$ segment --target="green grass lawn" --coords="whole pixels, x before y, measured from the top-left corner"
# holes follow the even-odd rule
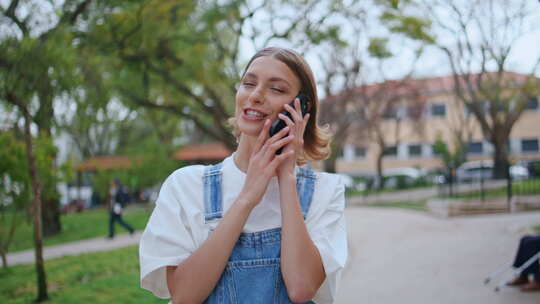
[[[514,195],[540,195],[540,179],[536,178],[521,181],[513,183],[512,188]],[[486,189],[484,192],[485,197],[503,197],[507,195],[507,186],[494,189]],[[459,198],[467,199],[480,198],[482,193],[479,191],[469,193],[453,195],[452,197]]]
[[[46,302],[51,304],[88,303],[97,304],[104,303],[167,303],[168,301],[156,298],[149,292],[140,288],[139,279],[139,270],[137,246],[132,246],[111,251],[59,258],[47,261],[45,264],[47,275],[50,301]],[[30,303],[36,298],[36,278],[34,265],[19,265],[4,269],[0,269],[0,303]]]
[[[73,213],[61,216],[62,230],[60,234],[47,238],[43,241],[45,246],[97,237],[105,237],[108,235],[109,215],[105,208],[98,209],[86,210],[80,213]],[[17,229],[12,243],[9,249],[10,252],[33,248],[33,230],[31,221],[24,221]],[[152,211],[151,209],[153,205],[147,207],[143,207],[136,205],[127,207],[122,218],[136,229],[140,230],[144,228]],[[124,228],[117,224],[115,225],[115,233],[127,233]]]
[[[424,201],[412,202],[393,202],[375,203],[371,203],[361,206],[376,207],[400,208],[420,211],[426,211],[428,210],[425,199]]]

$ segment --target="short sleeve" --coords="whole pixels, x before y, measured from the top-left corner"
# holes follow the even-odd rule
[[[307,223],[309,233],[315,245],[318,249],[325,269],[326,278],[322,285],[319,289],[314,299],[315,303],[333,303],[336,297],[337,289],[341,276],[342,271],[347,261],[348,251],[346,227],[346,223],[344,213],[345,205],[344,186],[341,182],[338,176],[327,174],[325,178],[332,177],[332,182],[323,181],[318,184],[323,185],[325,189],[318,189],[321,198],[325,198],[323,202],[318,202],[319,206],[312,206],[313,210],[312,216],[308,216]]]
[[[139,248],[139,255],[141,271],[141,287],[150,291],[156,296],[160,298],[170,298],[170,294],[167,286],[166,277],[166,266],[175,266],[190,255],[196,248],[193,236],[188,226],[185,210],[183,210],[179,200],[178,190],[180,191],[176,176],[173,172],[162,185],[155,207],[141,238]]]

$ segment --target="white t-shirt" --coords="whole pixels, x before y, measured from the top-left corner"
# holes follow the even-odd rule
[[[203,178],[205,166],[197,165],[180,168],[170,175],[162,185],[156,205],[142,236],[139,249],[141,272],[141,286],[161,298],[171,298],[166,283],[166,266],[175,266],[192,253],[207,239],[211,230],[218,225],[217,221],[205,223],[204,219]],[[345,265],[348,252],[344,213],[345,204],[343,184],[338,175],[316,172],[315,188],[310,208],[306,218],[306,225],[309,233],[321,256],[326,274],[326,279],[313,300],[317,303],[333,303],[340,278],[341,271]],[[262,201],[253,209],[244,227],[243,232],[254,232],[281,227],[281,213],[277,178],[275,176],[270,182]],[[239,170],[230,156],[224,160],[222,169],[223,215],[234,202],[242,189],[246,175]]]

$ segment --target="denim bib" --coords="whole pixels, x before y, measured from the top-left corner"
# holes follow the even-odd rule
[[[281,227],[252,233],[241,233],[229,258],[228,264],[214,289],[204,303],[211,304],[234,304],[238,303],[261,304],[279,304],[292,303],[287,294],[287,290],[282,277],[280,263],[281,237]],[[204,178],[205,222],[219,220],[222,216],[222,192],[221,181],[222,175],[221,171],[222,163],[206,167]],[[313,171],[301,167],[297,173],[297,189],[303,215],[305,219],[310,207],[315,183],[315,175]],[[311,301],[305,303],[315,303]]]

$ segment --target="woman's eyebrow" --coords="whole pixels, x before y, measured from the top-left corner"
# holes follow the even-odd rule
[[[245,74],[243,78],[252,78],[257,79],[257,75],[250,72],[249,72]]]
[[[282,78],[278,77],[271,77],[269,80],[269,82],[283,82],[289,86],[290,86],[290,83],[286,80]],[[244,79],[248,78],[257,80],[258,79],[257,75],[251,72],[249,72],[245,74],[243,78]]]
[[[271,82],[283,82],[289,86],[290,86],[289,82],[282,78],[276,77],[272,77],[268,80]]]

